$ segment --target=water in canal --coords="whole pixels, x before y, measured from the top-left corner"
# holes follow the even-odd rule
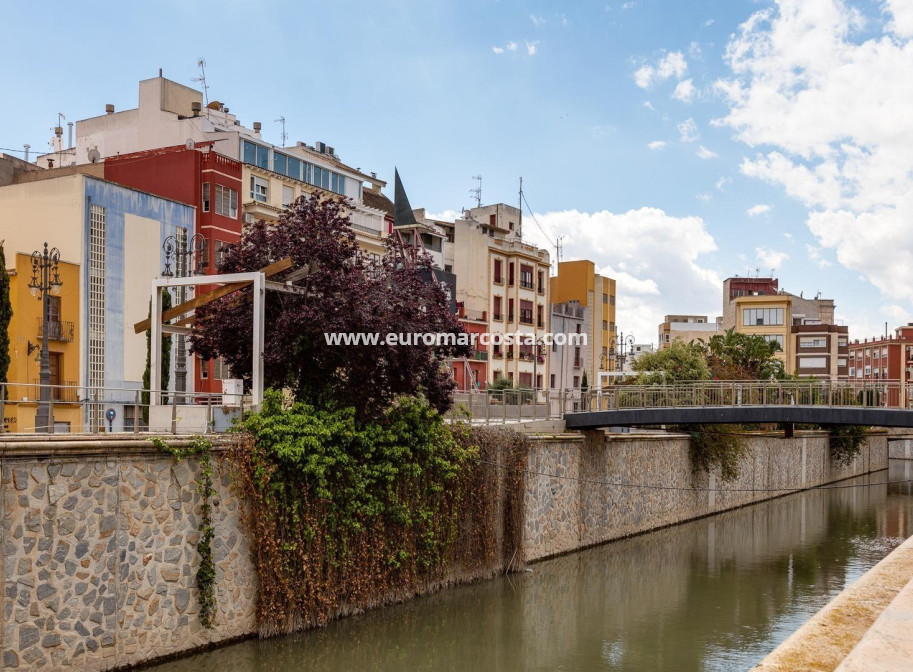
[[[750,668],[832,598],[913,533],[913,486],[900,483],[805,492],[534,564],[531,572],[461,587],[333,623],[325,629],[267,641],[253,640],[155,667],[156,672],[404,671],[421,670],[468,672],[652,670],[744,670]],[[838,485],[913,480],[913,461],[891,461],[890,469]]]

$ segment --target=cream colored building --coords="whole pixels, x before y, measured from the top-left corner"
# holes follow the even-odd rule
[[[666,315],[663,322],[659,325],[658,332],[659,346],[660,350],[670,347],[671,343],[678,340],[688,343],[692,341],[700,341],[706,344],[715,335],[724,333],[721,323],[721,317],[711,321],[706,315]]]
[[[471,209],[453,223],[433,222],[444,232],[443,257],[445,270],[450,266],[457,277],[457,301],[462,303],[466,314],[483,319],[490,334],[516,334],[531,335],[539,342],[549,329],[549,277],[550,259],[547,251],[523,242],[520,236],[521,212],[516,208],[503,203]],[[546,346],[520,345],[488,347],[487,384],[503,377],[512,380],[515,386],[545,389],[549,383],[548,355]]]
[[[793,319],[792,310],[792,296],[788,294],[745,296],[735,298],[735,332],[751,335],[760,335],[769,341],[774,340],[780,344],[781,350],[776,356],[783,361],[787,373],[791,374],[795,372],[795,345],[792,330]]]
[[[349,206],[351,224],[361,246],[370,254],[383,254],[387,229],[383,211],[364,205],[363,192],[365,182],[374,187],[384,187],[386,182],[342,163],[333,147],[318,141],[312,146],[300,141],[288,147],[280,147],[263,140],[262,123],[254,121],[248,128],[221,102],[213,101],[204,107],[202,92],[159,76],[139,82],[139,104],[137,108],[117,112],[112,105],[106,106],[105,114],[75,122],[75,145],[38,157],[37,164],[46,168],[50,159],[55,166],[103,162],[106,157],[153,149],[215,140],[214,151],[242,162],[243,189],[240,197],[245,223],[259,219],[276,220],[280,211],[297,197],[313,193],[344,196]]]

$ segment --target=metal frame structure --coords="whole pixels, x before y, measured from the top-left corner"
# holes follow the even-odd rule
[[[162,325],[162,289],[172,287],[193,286],[215,284],[253,283],[253,321],[252,404],[255,409],[261,405],[263,398],[263,346],[265,339],[265,292],[267,288],[297,293],[296,289],[280,283],[266,282],[266,274],[262,271],[241,273],[175,278],[159,278],[152,281],[150,369],[150,405],[161,405],[161,367],[159,363],[163,333],[190,335],[191,330],[188,326]]]

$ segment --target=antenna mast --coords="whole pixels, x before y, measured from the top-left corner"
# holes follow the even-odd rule
[[[522,220],[523,198],[523,180],[522,175],[519,179],[519,196],[518,200],[519,218],[517,233],[518,238],[522,240]]]
[[[474,197],[477,203],[477,207],[481,207],[482,199],[481,200],[482,190],[482,175],[478,175],[471,178],[479,183],[476,188],[470,190],[470,194]]]
[[[208,92],[208,86],[206,82],[205,68],[206,64],[206,59],[200,58],[197,63],[201,73],[200,77],[192,78],[191,81],[203,83],[202,84],[204,95],[205,104],[208,108],[209,103]]]
[[[282,147],[285,147],[287,138],[286,130],[286,120],[283,115],[274,121],[281,124],[282,129],[281,134]]]

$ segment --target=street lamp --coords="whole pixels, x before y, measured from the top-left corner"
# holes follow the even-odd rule
[[[32,295],[42,302],[42,337],[40,361],[40,399],[35,422],[36,432],[53,433],[52,423],[50,377],[51,379],[49,350],[50,320],[50,294],[59,295],[63,283],[59,275],[59,251],[56,247],[49,249],[46,241],[42,252],[34,251],[31,256],[31,261],[33,274],[28,286]]]
[[[636,338],[632,334],[625,337],[624,333],[620,332],[616,341],[615,348],[617,353],[616,362],[616,371],[624,372],[624,364],[628,356],[634,356],[633,346]]]
[[[204,256],[204,252],[208,251],[208,240],[201,234],[195,234],[186,243],[182,242],[180,246],[175,236],[171,235],[166,238],[162,246],[165,256],[165,267],[162,273],[162,277],[174,277],[174,272],[170,266],[174,258],[176,268],[178,260],[195,260],[193,275],[205,275],[205,270],[208,266],[208,262]]]

